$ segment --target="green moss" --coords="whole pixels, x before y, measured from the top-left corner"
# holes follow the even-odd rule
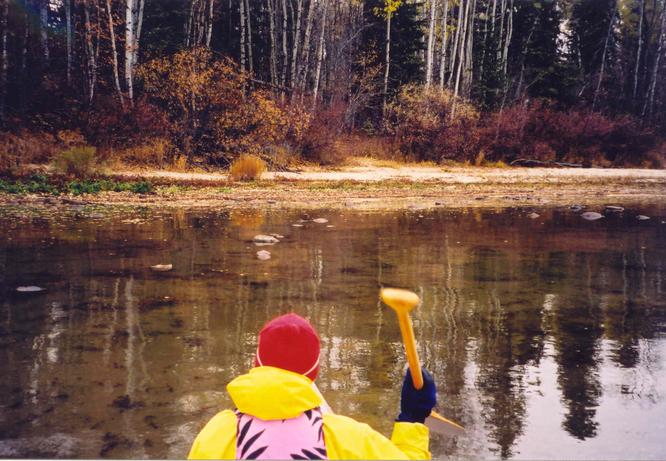
[[[15,194],[25,194],[29,193],[42,194],[50,194],[57,195],[61,193],[67,193],[75,195],[88,194],[96,194],[102,191],[125,192],[130,192],[139,194],[152,193],[152,184],[146,181],[130,182],[120,182],[108,179],[90,179],[74,180],[67,182],[58,181],[58,178],[51,178],[44,175],[34,175],[28,178],[16,180],[0,179],[0,193]]]

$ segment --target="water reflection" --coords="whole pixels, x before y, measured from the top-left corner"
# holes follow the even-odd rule
[[[657,219],[642,223],[629,216],[610,216],[605,220],[587,223],[569,210],[541,210],[539,220],[528,219],[526,210],[409,211],[389,213],[317,212],[335,227],[305,221],[303,228],[291,226],[304,218],[303,213],[250,209],[198,211],[83,207],[54,213],[44,209],[2,209],[0,222],[5,231],[0,238],[0,364],[0,456],[103,457],[182,457],[204,421],[229,403],[223,385],[252,365],[256,332],[268,318],[292,310],[310,317],[322,336],[322,374],[318,383],[333,407],[388,433],[396,412],[404,362],[398,327],[391,313],[376,301],[381,284],[413,288],[424,299],[414,318],[422,357],[437,378],[442,412],[466,424],[468,434],[454,441],[434,437],[431,448],[436,456],[462,458],[623,458],[627,446],[641,446],[640,458],[664,458],[666,449],[660,439],[664,426],[666,300],[663,292],[666,228]],[[281,243],[270,247],[272,259],[259,262],[251,238],[259,232],[285,235]],[[15,286],[35,284],[47,289],[41,294],[19,296]],[[174,271],[155,274],[150,265],[172,263]],[[639,211],[654,216],[665,212],[657,206]]]

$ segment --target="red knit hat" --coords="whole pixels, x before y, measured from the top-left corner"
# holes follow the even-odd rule
[[[271,366],[302,374],[314,381],[317,376],[319,368],[320,340],[312,325],[305,319],[293,313],[289,313],[276,318],[268,322],[259,333],[258,344],[255,362],[256,366]]]

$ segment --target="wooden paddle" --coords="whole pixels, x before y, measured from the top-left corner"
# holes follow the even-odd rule
[[[384,288],[380,290],[380,299],[395,311],[397,315],[409,365],[410,372],[415,388],[418,390],[423,387],[423,380],[421,372],[421,367],[412,325],[409,314],[420,302],[419,296],[410,291],[401,289],[389,288]],[[433,410],[430,415],[426,420],[426,425],[432,430],[436,432],[448,435],[458,435],[464,432],[464,428],[460,425],[454,422],[449,420]]]

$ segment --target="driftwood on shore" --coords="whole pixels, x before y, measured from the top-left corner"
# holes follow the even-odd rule
[[[544,166],[542,165],[551,166],[565,167],[576,168],[582,168],[584,164],[570,163],[566,162],[548,161],[543,161],[532,159],[524,159],[520,158],[522,159],[517,159],[510,162],[510,166]]]

